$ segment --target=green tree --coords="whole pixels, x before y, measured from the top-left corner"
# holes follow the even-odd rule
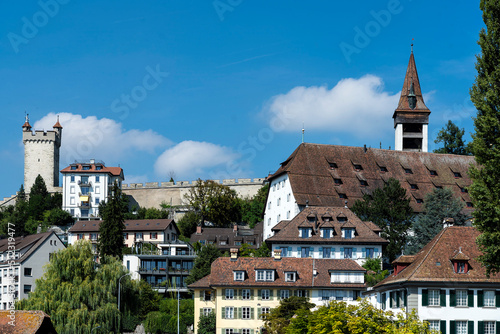
[[[198,333],[201,334],[216,334],[216,316],[215,312],[211,312],[207,315],[205,315],[201,314],[199,319],[198,326]]]
[[[114,256],[121,260],[122,258],[122,249],[124,245],[123,231],[125,230],[124,219],[124,202],[122,198],[122,193],[116,182],[115,182],[106,202],[102,201],[99,205],[99,213],[102,218],[102,221],[99,227],[100,236],[98,242],[99,256]]]
[[[279,306],[275,308],[271,309],[270,313],[266,314],[264,317],[265,324],[264,327],[267,332],[271,334],[278,334],[285,333],[285,329],[287,328],[291,321],[293,317],[297,314],[299,310],[306,310],[308,311],[316,305],[309,302],[308,298],[302,297],[293,296],[288,298],[280,300]]]
[[[15,236],[22,236],[27,234],[25,227],[26,223],[29,218],[29,205],[26,200],[26,196],[25,194],[23,185],[21,185],[16,202],[13,210],[10,215],[7,219],[7,226],[8,228],[11,222],[10,227],[14,226],[15,231]]]
[[[195,233],[197,227],[201,220],[201,219],[200,215],[199,215],[193,211],[187,211],[182,217],[177,224],[180,231],[182,235],[188,238],[190,238],[192,233]]]
[[[498,166],[500,162],[500,56],[500,2],[491,0],[481,0],[480,8],[483,12],[483,19],[486,28],[481,30],[478,43],[481,48],[481,54],[476,56],[476,69],[478,73],[475,82],[470,91],[471,99],[477,110],[477,115],[474,120],[475,132],[472,136],[471,150],[479,167],[471,167],[469,172],[473,182],[469,189],[475,207],[474,216],[474,226],[482,233],[476,240],[483,254],[479,259],[485,267],[487,274],[500,272],[500,189],[497,184],[500,179],[500,170]]]
[[[255,251],[255,257],[270,257],[271,255],[271,251],[268,246],[264,241],[259,248]]]
[[[44,214],[44,222],[48,224],[48,225],[52,225],[63,226],[74,223],[74,219],[71,215],[71,214],[66,211],[59,208],[53,208],[53,209],[45,211]]]
[[[407,241],[407,233],[414,216],[413,210],[410,205],[410,199],[407,197],[406,190],[402,188],[398,180],[390,178],[383,188],[375,189],[372,196],[366,195],[363,196],[363,201],[357,200],[351,209],[360,218],[365,221],[372,221],[382,229],[382,237],[386,238],[389,242],[385,252],[385,255],[391,263],[396,257],[400,255]]]
[[[412,254],[416,253],[436,236],[443,228],[443,220],[446,218],[454,218],[454,225],[462,225],[466,222],[466,217],[461,211],[464,206],[461,200],[455,198],[450,188],[444,188],[442,189],[436,188],[431,193],[426,194],[424,201],[424,213],[419,214],[413,223],[413,236],[408,237],[408,242],[407,253]]]
[[[241,219],[240,204],[235,191],[224,185],[222,185],[211,180],[204,180],[198,179],[196,185],[190,188],[189,192],[185,196],[186,200],[196,213],[200,215],[202,225],[206,221],[212,222],[215,226],[222,227],[230,226],[231,223],[240,221]]]
[[[58,333],[90,333],[92,328],[101,325],[101,332],[116,333],[120,332],[120,314],[117,304],[118,280],[126,272],[121,262],[114,258],[107,258],[104,264],[97,266],[94,260],[91,244],[87,241],[80,241],[75,244],[54,254],[45,269],[45,273],[36,283],[36,287],[29,297],[18,302],[15,308],[25,310],[41,310],[49,315]],[[131,300],[127,303],[123,303],[132,293],[136,289],[132,281],[126,276],[121,282],[123,294],[122,305],[138,303]]]
[[[381,281],[389,274],[389,270],[382,270],[382,265],[380,259],[373,258],[366,260],[362,267],[368,271],[365,275],[365,281],[367,286],[371,287],[375,285]]]
[[[463,138],[465,131],[463,128],[461,129],[450,120],[444,128],[440,130],[434,142],[437,144],[443,143],[443,147],[433,150],[434,153],[456,154],[459,155],[468,155],[470,154],[468,146],[464,142]]]
[[[140,310],[139,315],[140,319],[145,319],[148,314],[159,310],[159,305],[161,298],[157,292],[153,290],[151,286],[145,281],[141,280],[139,284],[140,288],[139,299],[140,306]]]
[[[216,246],[212,245],[207,245],[203,247],[198,253],[193,265],[193,267],[189,275],[186,279],[186,284],[191,284],[208,275],[211,271],[211,265],[213,261],[222,256],[221,252]]]
[[[43,221],[43,214],[46,210],[50,209],[52,203],[50,195],[47,190],[46,185],[41,175],[38,175],[30,191],[29,198],[29,216],[33,219],[37,221]]]
[[[250,228],[254,228],[256,224],[262,220],[263,215],[265,207],[265,203],[269,189],[269,185],[267,184],[259,189],[256,195],[249,199],[240,199],[240,205],[241,209],[242,221],[250,226]]]

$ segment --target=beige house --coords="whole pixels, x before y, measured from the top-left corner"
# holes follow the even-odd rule
[[[365,290],[364,277],[365,270],[354,261],[349,259],[282,258],[280,249],[274,252],[274,257],[258,258],[249,257],[237,258],[237,249],[232,249],[231,258],[219,258],[212,263],[211,274],[188,286],[194,291],[195,299],[195,333],[198,333],[197,325],[201,314],[216,312],[216,334],[255,334],[260,333],[263,326],[262,314],[269,313],[271,309],[279,305],[280,300],[293,296],[300,296],[309,297],[310,302],[320,305],[326,304],[331,300],[343,300],[349,303],[354,302],[361,292]]]

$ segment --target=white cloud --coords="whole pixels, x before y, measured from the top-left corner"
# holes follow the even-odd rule
[[[170,178],[170,173],[174,172],[177,180],[184,178],[188,179],[203,178],[216,178],[220,175],[224,176],[230,174],[226,169],[230,169],[234,166],[240,155],[229,148],[206,142],[188,141],[184,141],[163,152],[158,158],[155,164],[155,171],[157,175],[165,179]]]
[[[171,144],[171,141],[163,136],[151,130],[142,131],[134,129],[126,131],[122,128],[122,124],[110,119],[104,118],[99,119],[94,116],[82,117],[82,116],[69,113],[60,113],[59,116],[60,123],[63,127],[62,135],[61,156],[60,162],[64,167],[75,160],[86,160],[94,158],[106,161],[121,161],[127,156],[131,156],[137,152],[146,152],[152,154],[159,148],[163,148]],[[38,129],[51,130],[57,119],[56,114],[50,113],[32,125],[34,129]]]
[[[325,86],[295,87],[285,94],[281,94],[273,97],[264,111],[272,129],[276,131],[298,131],[304,122],[306,130],[318,130],[353,135],[362,138],[369,138],[375,135],[379,137],[381,131],[392,128],[392,122],[388,122],[397,106],[400,93],[392,94],[383,91],[383,80],[375,75],[366,75],[358,79],[351,78],[343,79],[330,89]]]

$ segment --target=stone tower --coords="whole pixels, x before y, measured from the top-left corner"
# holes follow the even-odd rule
[[[26,193],[29,193],[36,178],[39,174],[43,177],[49,192],[54,192],[59,185],[59,162],[62,128],[58,118],[51,131],[37,130],[33,133],[27,114],[24,125],[22,126],[23,132],[24,156],[24,186]]]
[[[395,132],[395,150],[404,151],[411,151],[428,152],[428,127],[430,110],[426,106],[423,99],[413,53],[412,49],[398,106],[393,115]]]

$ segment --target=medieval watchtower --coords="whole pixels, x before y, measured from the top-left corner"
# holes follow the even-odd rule
[[[412,49],[398,106],[393,115],[395,132],[395,150],[404,151],[411,151],[428,152],[428,127],[430,110],[426,106],[423,99],[413,53]]]
[[[29,193],[35,180],[38,175],[42,176],[49,192],[54,192],[59,185],[59,162],[62,128],[58,118],[51,131],[37,130],[33,133],[31,125],[29,123],[29,119],[27,114],[24,125],[22,126],[23,132],[24,156],[24,187],[26,192]]]

